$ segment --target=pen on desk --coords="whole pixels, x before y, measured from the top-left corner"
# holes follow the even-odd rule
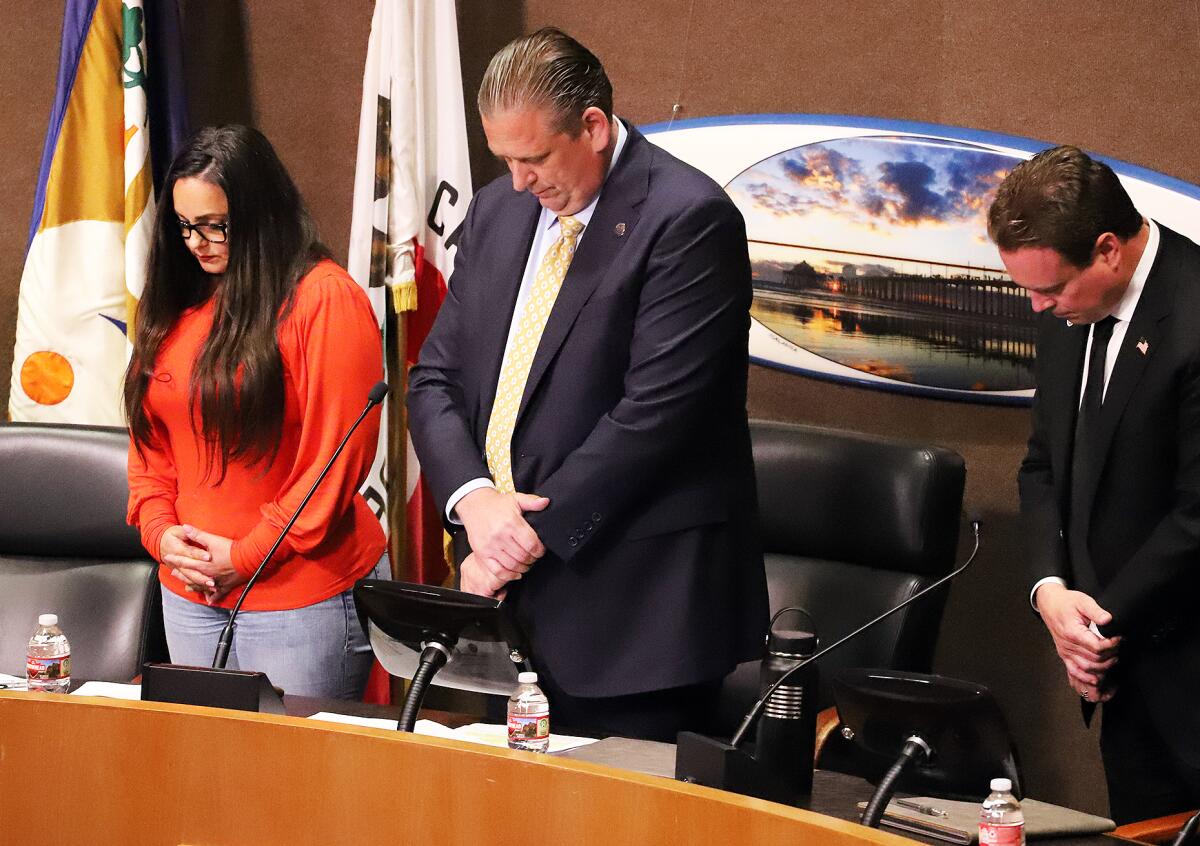
[[[948,816],[946,811],[934,806],[907,799],[892,799],[893,803],[901,807],[916,811],[923,814],[943,818]]]

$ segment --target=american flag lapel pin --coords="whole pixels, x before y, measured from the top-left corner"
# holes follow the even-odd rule
[[[1143,337],[1137,342],[1136,347],[1140,353],[1144,356],[1148,355],[1149,345],[1147,340]]]

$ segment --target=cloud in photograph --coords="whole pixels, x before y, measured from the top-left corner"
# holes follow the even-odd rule
[[[1012,158],[964,143],[899,136],[880,136],[827,141],[785,151],[754,166],[752,179],[735,178],[729,188],[744,191],[754,206],[776,217],[804,217],[818,211],[871,229],[964,223],[981,224],[991,196],[1013,162]]]
[[[982,269],[1002,271],[998,256],[986,233],[986,211],[1002,178],[1019,158],[966,142],[929,136],[871,135],[829,139],[786,148],[750,165],[725,186],[745,217],[749,239],[756,242],[860,254],[900,261],[937,261],[969,273]]]

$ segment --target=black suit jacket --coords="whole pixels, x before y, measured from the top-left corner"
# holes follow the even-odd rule
[[[1020,495],[1034,578],[1059,575],[1072,587],[1088,593],[1114,617],[1104,634],[1124,636],[1116,676],[1119,697],[1121,677],[1136,681],[1164,738],[1177,738],[1182,755],[1200,766],[1200,627],[1194,605],[1200,597],[1200,246],[1160,225],[1160,248],[1116,359],[1100,414],[1098,435],[1082,489],[1087,498],[1086,551],[1068,549],[1071,449],[1089,327],[1071,326],[1047,313],[1041,316],[1032,436],[1019,475]]]
[[[507,594],[531,640],[535,658],[571,696],[603,697],[655,690],[720,678],[738,662],[761,654],[767,616],[765,577],[756,526],[755,484],[745,408],[751,279],[744,224],[735,206],[712,180],[630,131],[625,148],[609,176],[553,308],[531,367],[511,445],[516,489],[549,497],[549,508],[526,516],[549,551]],[[408,399],[413,440],[422,468],[441,507],[462,483],[487,475],[484,440],[514,306],[541,207],[533,196],[514,191],[507,176],[480,190],[467,213],[446,301],[412,371]]]

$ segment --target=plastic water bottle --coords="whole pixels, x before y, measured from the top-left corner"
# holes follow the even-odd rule
[[[28,690],[38,692],[69,693],[71,669],[69,642],[58,625],[57,614],[46,613],[39,616],[38,621],[39,626],[29,642],[27,656],[27,668]]]
[[[979,846],[1025,846],[1024,818],[1019,803],[1011,793],[1012,784],[1009,778],[995,778],[990,781],[991,792],[981,805],[979,832]]]
[[[518,687],[509,699],[507,711],[508,748],[539,752],[548,751],[550,737],[549,718],[549,701],[537,684],[538,678],[536,672],[520,672],[518,678]]]

